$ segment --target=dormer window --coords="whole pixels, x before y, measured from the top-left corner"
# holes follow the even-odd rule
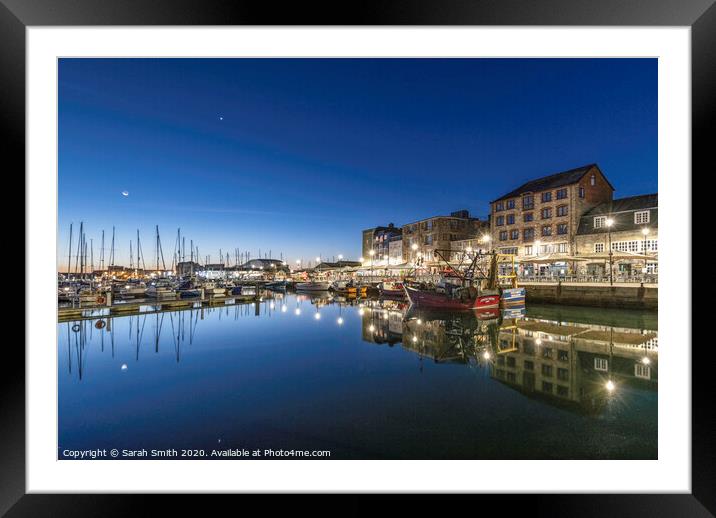
[[[592,174],[590,178],[590,184],[591,186],[595,186],[596,184],[596,175],[594,174]]]
[[[638,211],[634,213],[634,223],[638,225],[643,224],[648,224],[650,220],[650,211],[646,210],[647,211]]]

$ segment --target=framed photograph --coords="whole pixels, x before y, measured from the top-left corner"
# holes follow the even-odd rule
[[[643,9],[626,2],[524,2],[361,5],[355,19],[305,6],[277,12],[244,4],[169,2],[152,4],[0,0],[3,106],[8,177],[25,178],[25,351],[8,346],[15,367],[5,380],[2,511],[10,515],[133,513],[136,496],[82,496],[93,493],[541,493],[562,514],[584,513],[585,501],[594,514],[713,516],[713,410],[708,397],[708,351],[692,349],[691,172],[707,165],[706,126],[714,114],[716,9],[710,1],[658,1]]]

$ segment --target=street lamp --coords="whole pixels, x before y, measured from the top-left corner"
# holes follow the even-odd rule
[[[489,250],[487,251],[492,252],[490,244],[491,242],[491,236],[488,234],[484,234],[481,239],[481,242],[485,244],[489,247]]]
[[[647,260],[646,256],[647,252],[647,237],[651,230],[647,227],[642,228],[643,240],[643,248],[642,252],[644,256],[644,265],[642,278],[642,282],[644,282],[646,278],[647,270]]]
[[[611,218],[607,218],[605,222],[607,228],[608,234],[609,258],[609,273],[610,285],[613,285],[613,253],[611,241],[611,228],[615,221]]]

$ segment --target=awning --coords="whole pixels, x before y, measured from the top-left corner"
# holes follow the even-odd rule
[[[518,258],[516,261],[520,263],[544,263],[565,262],[586,261],[589,259],[584,256],[575,256],[559,254],[549,254],[544,256],[533,256],[522,258]]]
[[[658,262],[658,255],[652,255],[624,252],[612,252],[611,257],[612,261],[621,260],[645,260],[654,262]],[[601,253],[599,254],[590,254],[582,256],[582,260],[588,260],[593,261],[597,260],[604,261],[609,261],[610,257],[609,253]]]

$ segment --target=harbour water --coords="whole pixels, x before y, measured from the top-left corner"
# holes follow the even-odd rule
[[[91,319],[58,323],[58,458],[75,458],[77,451],[118,450],[120,458],[292,458],[291,451],[318,458],[349,459],[657,459],[658,345],[656,314],[636,311],[529,305],[526,310],[477,317],[474,313],[415,313],[400,302],[371,300],[361,302],[338,297],[267,293],[265,300],[250,304]],[[260,451],[255,457],[241,453]]]

